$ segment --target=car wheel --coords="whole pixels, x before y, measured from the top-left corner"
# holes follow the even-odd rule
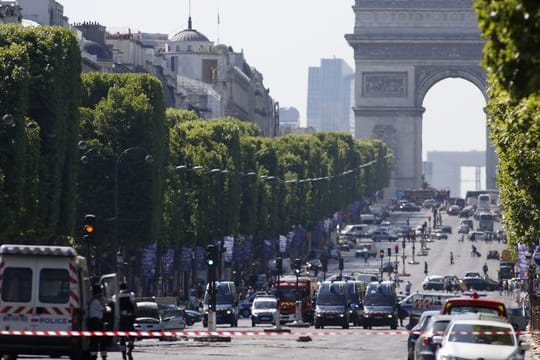
[[[396,330],[398,326],[398,325],[397,323],[393,323],[390,327],[391,330]]]
[[[252,327],[256,327],[256,322],[254,321],[252,321]]]
[[[349,329],[349,323],[347,322],[343,324],[342,327],[344,329]]]
[[[208,322],[203,321],[203,327],[208,327]]]

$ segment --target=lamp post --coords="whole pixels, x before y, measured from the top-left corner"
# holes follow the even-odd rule
[[[116,250],[120,253],[121,251],[119,247],[118,234],[119,210],[119,202],[118,198],[119,192],[119,168],[120,160],[131,151],[136,149],[141,150],[146,153],[145,158],[146,163],[152,163],[154,158],[150,155],[148,151],[143,148],[139,146],[134,146],[126,149],[119,154],[116,158],[115,164],[114,183],[114,245]],[[117,255],[117,271],[121,276],[121,265],[122,264],[118,263],[119,258]]]

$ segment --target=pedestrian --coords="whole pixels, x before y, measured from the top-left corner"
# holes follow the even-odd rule
[[[484,263],[483,267],[484,277],[487,278],[488,272],[488,267],[487,263]]]
[[[120,290],[117,297],[117,300],[119,312],[119,331],[134,331],[134,323],[136,308],[135,294],[127,289],[127,285],[125,282],[120,285]],[[134,337],[128,336],[122,336],[120,340],[120,348],[123,360],[133,360],[132,353],[134,346]]]
[[[104,323],[103,321],[105,309],[105,302],[101,286],[96,284],[92,288],[92,297],[89,303],[88,324],[88,329],[91,331],[104,331]],[[95,335],[90,337],[90,356],[91,360],[96,360],[98,355],[98,350],[101,354],[102,359],[106,359],[107,355],[104,341],[106,338],[102,336]]]
[[[412,283],[409,281],[407,281],[407,283],[405,287],[405,295],[408,296],[411,294]]]

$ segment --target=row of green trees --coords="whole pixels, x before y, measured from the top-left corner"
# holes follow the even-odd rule
[[[498,176],[498,184],[501,194],[503,217],[511,248],[516,248],[518,243],[529,245],[533,248],[538,242],[538,234],[540,227],[540,45],[540,2],[527,0],[475,0],[474,5],[479,17],[481,31],[487,42],[484,52],[483,64],[486,69],[489,83],[489,100],[487,106],[488,124],[493,144],[499,159]]]
[[[69,30],[54,27],[24,28],[16,26],[0,26],[0,108],[4,115],[0,130],[0,242],[72,244],[85,251],[87,244],[82,243],[82,220],[85,214],[96,214],[96,244],[102,257],[114,254],[119,246],[133,252],[148,244],[157,242],[161,247],[202,246],[224,235],[253,235],[257,240],[285,233],[294,225],[310,226],[359,199],[388,185],[391,166],[391,150],[381,141],[355,141],[350,135],[339,133],[322,133],[311,135],[291,135],[273,139],[262,137],[260,129],[252,124],[229,118],[206,122],[188,110],[165,109],[161,84],[155,77],[142,74],[81,74],[81,60],[77,41]]]

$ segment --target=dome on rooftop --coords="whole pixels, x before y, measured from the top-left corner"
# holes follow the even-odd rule
[[[194,29],[192,27],[191,17],[189,17],[188,24],[188,29],[183,30],[177,33],[172,37],[171,41],[190,42],[208,42],[209,40],[206,36]]]

